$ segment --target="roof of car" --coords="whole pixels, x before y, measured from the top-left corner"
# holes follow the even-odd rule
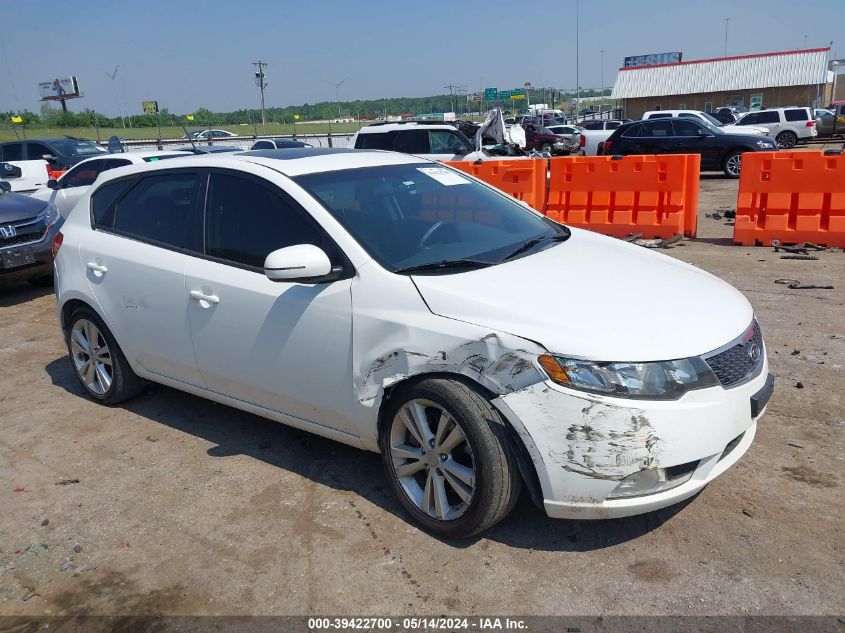
[[[456,130],[455,126],[447,122],[439,121],[431,121],[425,120],[423,121],[408,121],[370,124],[369,126],[360,129],[358,133],[374,133],[398,130],[416,127],[421,127],[437,129],[445,129]]]
[[[293,148],[287,149],[247,151],[237,153],[213,155],[205,154],[175,158],[160,162],[139,163],[106,171],[100,176],[106,180],[136,173],[167,169],[198,167],[242,168],[244,161],[266,167],[290,177],[313,173],[390,165],[429,163],[433,165],[437,164],[422,158],[394,152],[374,150],[356,150],[341,148]]]
[[[192,154],[188,151],[175,151],[171,150],[157,151],[129,151],[94,155],[90,157],[78,162],[77,166],[93,160],[102,160],[108,158],[123,158],[144,160],[148,158],[171,156],[188,156]]]

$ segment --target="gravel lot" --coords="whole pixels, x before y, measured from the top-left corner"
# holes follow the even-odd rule
[[[604,522],[548,520],[524,495],[511,517],[484,536],[467,542],[443,542],[412,527],[385,485],[378,457],[164,387],[152,387],[137,399],[113,409],[88,401],[73,377],[55,318],[53,293],[20,285],[0,287],[0,577],[0,615],[91,614],[767,614],[845,614],[845,480],[843,436],[845,432],[845,255],[841,252],[819,252],[819,261],[784,261],[769,248],[732,247],[730,221],[705,217],[735,207],[737,183],[713,174],[702,177],[699,238],[664,251],[721,276],[742,290],[754,306],[766,337],[776,390],[749,454],[687,504],[644,516]],[[792,290],[773,282],[780,277],[836,286],[836,290]]]

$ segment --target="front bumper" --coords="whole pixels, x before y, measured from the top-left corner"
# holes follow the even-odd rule
[[[771,393],[767,360],[756,377],[744,384],[726,390],[720,386],[690,392],[677,401],[641,401],[597,396],[569,389],[548,381],[499,397],[494,402],[519,434],[535,466],[547,515],[554,518],[589,519],[615,518],[644,513],[674,504],[692,496],[735,463],[750,447],[756,432],[756,426]],[[663,492],[628,498],[608,499],[622,479],[645,469],[679,467],[684,465],[693,473],[686,482]]]

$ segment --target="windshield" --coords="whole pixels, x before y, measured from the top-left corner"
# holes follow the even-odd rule
[[[724,125],[723,123],[708,113],[700,112],[701,116],[708,122],[712,125],[716,127],[723,127]]]
[[[507,260],[529,240],[540,239],[519,254],[528,254],[552,245],[569,235],[569,230],[531,211],[510,197],[474,181],[455,171],[432,163],[384,166],[309,174],[293,179],[311,193],[383,267],[393,272],[421,266],[452,262],[492,265]],[[444,266],[435,272],[459,272],[463,269]]]
[[[85,156],[108,153],[106,149],[100,147],[91,141],[79,140],[72,140],[53,141],[51,143],[61,154],[73,156]]]

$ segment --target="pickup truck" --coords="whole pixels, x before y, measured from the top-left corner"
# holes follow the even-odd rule
[[[628,121],[616,120],[593,120],[580,123],[581,127],[585,128],[582,134],[580,148],[586,156],[592,156],[600,154],[600,147],[603,142],[609,138],[618,126]]]
[[[13,192],[30,192],[45,186],[51,175],[47,162],[43,160],[23,160],[21,161],[12,161],[0,162],[0,179],[9,183]]]

